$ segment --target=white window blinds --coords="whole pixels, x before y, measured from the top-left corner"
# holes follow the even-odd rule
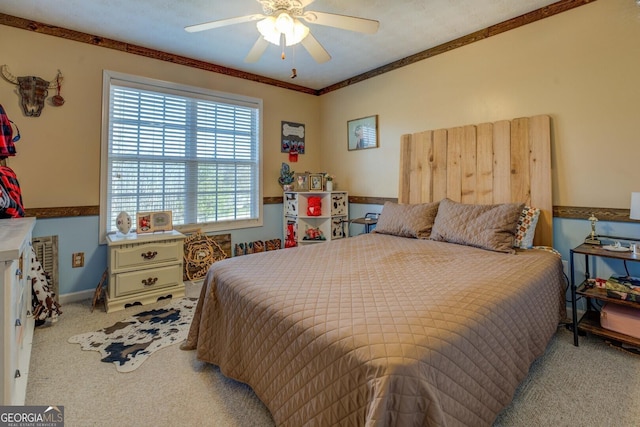
[[[141,83],[139,78],[129,80],[109,78],[108,98],[106,201],[105,218],[107,232],[115,231],[115,219],[119,212],[126,211],[134,219],[137,212],[160,211],[172,211],[174,225],[225,223],[228,228],[235,228],[260,220],[261,205],[260,182],[260,140],[259,129],[260,103],[212,94],[206,91],[169,85],[164,87],[158,82]]]

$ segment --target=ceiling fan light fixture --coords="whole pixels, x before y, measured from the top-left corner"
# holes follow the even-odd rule
[[[290,33],[293,29],[294,22],[292,17],[287,13],[283,12],[278,15],[275,21],[275,26],[276,30],[280,32],[285,34]]]
[[[303,24],[298,20],[295,20],[293,26],[292,34],[287,36],[287,40],[291,38],[291,44],[287,45],[292,45],[300,43],[304,38],[306,38],[310,31],[308,27]]]
[[[202,31],[251,21],[255,21],[260,35],[246,57],[244,62],[257,62],[270,43],[282,48],[282,59],[284,59],[285,47],[292,46],[300,43],[317,63],[324,63],[330,60],[331,56],[314,36],[303,22],[317,25],[330,27],[367,34],[373,34],[377,32],[380,25],[379,21],[370,19],[324,12],[304,11],[304,9],[315,0],[256,0],[262,5],[263,13],[211,21],[185,27],[186,31],[193,32]]]
[[[291,46],[300,43],[309,33],[309,28],[296,19],[293,19],[287,12],[281,12],[277,17],[269,16],[257,23],[257,28],[264,39],[271,43],[279,46],[280,44],[281,34],[285,34],[286,46]]]
[[[275,28],[275,18],[271,16],[259,21],[258,21],[256,25],[258,30],[265,40],[271,43],[275,44],[279,44],[279,38],[280,34]]]

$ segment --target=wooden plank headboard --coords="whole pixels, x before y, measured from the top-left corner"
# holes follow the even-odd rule
[[[552,202],[550,117],[545,115],[443,129],[424,131],[401,136],[399,203],[420,203],[437,201],[445,198],[464,203],[493,204],[497,203],[522,202],[542,210],[536,230],[534,245],[553,246],[552,219]]]

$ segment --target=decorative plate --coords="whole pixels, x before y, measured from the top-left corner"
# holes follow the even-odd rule
[[[192,281],[204,278],[209,268],[214,262],[222,260],[229,256],[216,241],[214,236],[209,236],[200,232],[196,232],[185,239],[184,246],[184,275],[187,279]],[[230,241],[230,234],[227,240]]]
[[[609,245],[605,245],[604,247],[603,245],[603,249],[610,251],[621,252],[628,252],[632,250],[628,247],[620,246]]]

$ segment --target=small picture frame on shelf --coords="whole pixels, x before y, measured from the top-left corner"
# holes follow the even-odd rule
[[[305,173],[298,173],[296,174],[295,185],[295,191],[304,192],[308,191],[309,189],[309,178],[308,180],[309,175]]]
[[[173,229],[172,220],[172,211],[159,211],[157,212],[141,212],[136,214],[136,231],[138,234],[151,233],[161,231],[169,231]]]
[[[323,191],[323,178],[324,178],[322,174],[309,174],[309,190],[312,191]]]

